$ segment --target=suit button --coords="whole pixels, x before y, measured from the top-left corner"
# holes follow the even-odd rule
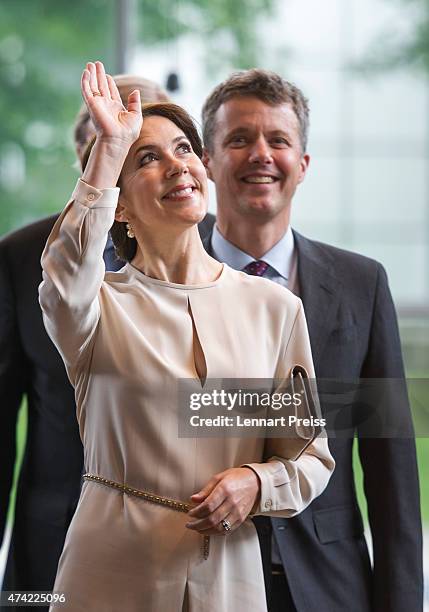
[[[264,504],[267,509],[272,507],[272,501],[271,499],[267,499]]]
[[[95,194],[93,193],[89,193],[87,196],[87,200],[89,201],[93,201],[95,198]]]

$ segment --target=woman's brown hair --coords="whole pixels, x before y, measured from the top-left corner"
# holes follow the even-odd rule
[[[195,124],[190,115],[181,107],[172,103],[152,103],[142,105],[142,112],[143,118],[151,116],[161,116],[173,122],[185,135],[188,139],[195,154],[201,159],[202,157],[202,143]],[[137,242],[135,238],[130,238],[127,236],[126,223],[115,220],[110,231],[116,254],[119,259],[130,262],[134,258],[137,248]],[[91,151],[96,139],[94,137],[89,144],[82,158],[82,170],[84,171],[88,161]],[[117,186],[120,187],[121,177],[119,177]]]

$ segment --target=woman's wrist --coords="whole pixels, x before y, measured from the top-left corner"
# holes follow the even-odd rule
[[[92,148],[90,156],[84,172],[81,179],[95,188],[100,189],[116,187],[124,162],[133,143],[124,141],[121,139],[101,138],[96,140]]]
[[[97,136],[95,143],[99,143],[113,148],[119,151],[124,151],[128,152],[135,140],[123,138],[118,136]]]

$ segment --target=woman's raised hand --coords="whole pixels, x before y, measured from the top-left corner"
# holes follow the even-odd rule
[[[128,97],[127,109],[123,104],[114,79],[106,73],[102,62],[98,61],[94,63],[89,62],[82,75],[81,86],[83,97],[96,130],[97,138],[107,141],[114,141],[130,147],[139,136],[143,120],[141,109],[140,92],[136,89]]]

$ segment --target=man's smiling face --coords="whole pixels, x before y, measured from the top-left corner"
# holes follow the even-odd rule
[[[212,150],[205,152],[204,162],[210,178],[215,182],[218,209],[223,217],[232,219],[244,216],[251,216],[267,220],[282,215],[289,215],[291,201],[297,186],[304,178],[310,158],[302,152],[298,120],[290,104],[270,105],[253,96],[236,96],[222,104],[217,111]]]

